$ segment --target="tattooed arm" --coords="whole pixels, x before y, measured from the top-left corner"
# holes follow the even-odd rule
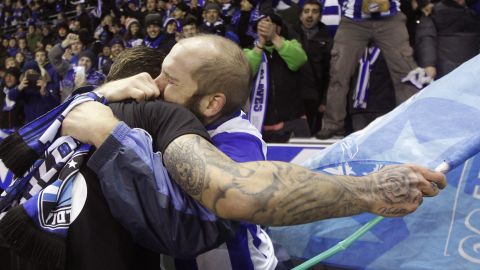
[[[415,210],[421,203],[424,196],[434,196],[447,184],[444,175],[430,171],[424,168],[411,165],[390,166],[377,173],[362,177],[334,176],[318,173],[290,163],[261,161],[257,162],[241,163],[234,162],[200,136],[191,134],[178,137],[169,144],[163,154],[163,160],[168,171],[179,185],[191,196],[222,218],[248,221],[252,223],[268,225],[289,225],[309,222],[321,219],[352,215],[364,212],[370,212],[385,216],[402,216]],[[70,135],[81,141],[100,147],[118,124],[109,108],[96,102],[86,102],[73,109],[64,120],[62,126],[62,134]],[[156,164],[160,171],[161,163]],[[122,167],[125,171],[131,168]]]
[[[363,177],[333,176],[317,173],[293,164],[280,162],[260,162],[236,163],[218,151],[215,147],[196,135],[185,135],[174,140],[167,148],[163,157],[165,165],[175,181],[190,195],[223,218],[248,221],[253,223],[269,225],[288,225],[305,223],[321,219],[353,215],[364,212],[370,212],[385,216],[402,216],[414,211],[422,202],[424,196],[435,196],[439,191],[437,187],[443,188],[446,183],[443,174],[433,172],[423,168],[411,165],[397,166],[390,166],[378,173]]]

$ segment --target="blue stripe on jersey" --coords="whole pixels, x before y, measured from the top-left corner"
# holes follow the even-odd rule
[[[363,1],[361,0],[354,0],[353,14],[353,18],[361,18],[362,16],[362,11],[361,13],[362,5]],[[348,2],[350,2],[349,0]]]
[[[264,160],[265,158],[262,151],[262,142],[256,137],[250,134],[244,133],[240,133],[237,132],[233,133],[222,133],[215,135],[212,139],[214,145],[220,150],[232,159],[238,162],[246,162],[256,160]],[[249,151],[238,151],[239,146],[245,149],[249,149]]]
[[[339,12],[339,7],[337,6],[326,6],[323,8],[322,15],[323,16],[327,14],[338,14]]]
[[[232,270],[242,270],[255,269],[252,261],[250,255],[248,245],[248,237],[245,236],[249,233],[246,224],[242,224],[235,235],[235,239],[226,242],[230,259],[232,264]]]

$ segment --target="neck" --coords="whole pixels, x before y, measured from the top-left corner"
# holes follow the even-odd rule
[[[199,117],[200,120],[204,126],[208,126],[214,123],[221,118],[223,118],[219,115],[218,115],[211,117],[207,117],[203,116]]]

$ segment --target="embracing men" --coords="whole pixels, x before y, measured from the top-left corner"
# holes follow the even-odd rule
[[[98,103],[88,102],[77,107],[66,118],[63,125],[63,133],[97,146],[97,150],[89,161],[89,166],[98,176],[107,201],[114,216],[137,239],[152,240],[147,245],[162,241],[160,232],[165,229],[152,223],[139,224],[132,221],[136,215],[148,221],[157,219],[162,213],[154,211],[161,202],[173,198],[171,194],[158,199],[164,190],[156,188],[156,184],[167,181],[166,169],[183,190],[219,217],[267,225],[284,225],[304,223],[326,218],[352,215],[364,212],[378,213],[382,207],[397,208],[402,215],[414,211],[420,204],[423,196],[433,196],[439,193],[433,182],[443,189],[446,183],[443,175],[415,166],[398,166],[388,167],[378,173],[362,177],[363,181],[354,177],[322,175],[291,164],[278,162],[250,162],[239,164],[218,152],[198,131],[158,132],[165,126],[181,119],[161,120],[162,124],[150,123],[149,116],[162,118],[166,116],[141,115],[149,105],[132,103],[111,105],[112,110]],[[237,162],[265,159],[265,147],[256,130],[249,125],[240,109],[248,98],[251,72],[242,51],[236,45],[225,39],[214,36],[200,36],[183,40],[176,44],[164,61],[160,75],[155,78],[145,73],[106,84],[98,90],[112,102],[127,98],[142,100],[161,96],[166,100],[183,105],[196,114],[209,131],[213,144]],[[224,263],[229,265],[229,269],[274,269],[276,262],[270,240],[258,226],[241,223],[240,229],[235,231],[235,238],[230,240],[217,251],[225,255]],[[127,184],[134,188],[116,193],[104,189]],[[152,139],[144,131],[132,129],[115,118],[114,114],[133,127],[140,126],[151,133]],[[398,188],[401,193],[389,192],[391,186],[396,184],[391,179],[402,179]],[[203,266],[209,254],[203,254],[196,259],[197,267]],[[128,205],[128,198],[138,196],[136,203]],[[128,206],[131,216],[120,214]],[[249,253],[242,257],[238,255],[248,249]],[[402,194],[399,198],[391,199],[396,194]],[[233,253],[232,246],[241,253]],[[207,214],[203,216],[207,220],[211,217]],[[173,189],[178,195],[183,192]],[[149,201],[145,198],[158,198]],[[145,192],[139,196],[138,191]]]

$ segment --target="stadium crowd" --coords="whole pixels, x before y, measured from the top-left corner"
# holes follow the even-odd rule
[[[165,66],[177,73],[194,78],[199,90],[205,84],[222,85],[223,81],[211,82],[208,78],[212,68],[190,75],[181,63],[188,63],[184,49],[206,59],[211,56],[183,40],[203,34],[212,34],[227,38],[242,48],[250,69],[252,90],[251,97],[243,112],[233,116],[221,107],[214,116],[227,121],[234,120],[241,124],[249,116],[259,116],[251,121],[261,132],[265,142],[286,142],[293,137],[327,139],[361,129],[376,118],[388,112],[433,81],[440,78],[480,52],[480,0],[413,0],[409,1],[387,0],[306,0],[302,1],[280,0],[168,0],[130,0],[104,1],[82,0],[74,2],[49,0],[5,0],[0,5],[0,79],[2,102],[0,114],[0,134],[2,138],[46,113],[69,98],[79,88],[100,86],[106,82],[126,77],[113,68],[116,62],[120,66],[128,66],[128,61],[147,64],[148,60],[161,59],[171,51],[174,56],[166,57]],[[245,262],[230,262],[239,269],[281,269],[293,266],[286,255],[282,259],[281,248],[275,247],[261,226],[242,222],[243,234],[251,233],[257,253],[247,254],[252,258],[250,268],[239,267]],[[214,264],[206,253],[204,259],[176,261],[177,269],[195,269],[200,262]],[[255,138],[255,146],[261,150],[253,160],[263,160],[266,147],[259,134]],[[202,124],[209,128],[210,112],[200,111]],[[223,79],[230,80],[248,77],[243,74],[232,74]],[[164,93],[165,100],[179,97],[169,91]],[[206,48],[205,42],[216,39],[206,38],[197,42]],[[223,140],[211,136],[221,149]],[[229,250],[240,241],[226,242]],[[146,58],[138,60],[134,54],[141,55]],[[248,130],[247,134],[256,134],[256,130]],[[213,61],[205,60],[205,65]],[[228,94],[235,96],[230,89]]]

